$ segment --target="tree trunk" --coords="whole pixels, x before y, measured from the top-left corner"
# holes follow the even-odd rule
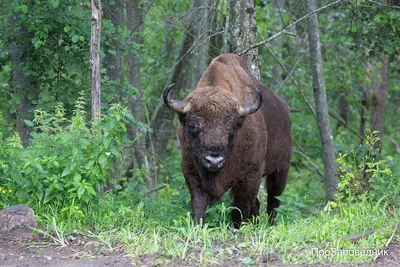
[[[277,64],[275,64],[275,60],[272,56],[271,58],[272,72],[272,79],[271,77],[272,83],[271,88],[273,88],[275,92],[279,85],[281,85],[283,80],[282,78],[281,71],[281,66]],[[285,5],[285,0],[275,0],[274,3],[274,12],[279,14],[279,19],[276,19],[274,24],[276,25],[275,27],[279,29],[283,29],[285,26],[284,20],[282,15],[283,9]],[[275,54],[280,58],[282,58],[283,44],[283,38],[277,38],[271,42],[271,45],[276,48],[277,48],[279,52]]]
[[[370,127],[371,131],[378,131],[377,135],[380,137],[380,140],[375,143],[375,147],[380,151],[382,147],[382,140],[384,133],[384,129],[385,113],[387,96],[388,84],[389,68],[389,64],[390,64],[388,55],[383,55],[379,58],[381,59],[381,64],[377,71],[378,76],[372,92],[371,99],[371,108]]]
[[[141,70],[142,64],[137,56],[140,52],[130,45],[119,43],[118,33],[113,39],[115,51],[115,55],[111,54],[106,55],[107,76],[115,83],[116,97],[114,101],[121,101],[126,99],[126,104],[129,108],[131,113],[137,122],[141,123],[145,123],[142,99],[143,93],[141,82]],[[136,44],[143,44],[143,39],[141,36],[141,32],[144,22],[144,17],[142,8],[139,0],[133,0],[131,1],[116,1],[112,3],[108,0],[105,16],[111,20],[116,29],[120,28],[130,32],[130,37],[129,42],[133,42]],[[144,179],[147,185],[153,190],[157,185],[156,176],[150,175],[150,165],[146,153],[146,134],[137,139],[132,148],[125,151],[123,156],[124,162],[124,168],[128,173],[130,168],[145,169]],[[127,125],[128,130],[127,135],[130,140],[134,140],[140,133],[138,129],[132,125]],[[119,90],[124,85],[129,90]],[[121,47],[128,47],[123,52]]]
[[[350,102],[348,99],[348,91],[346,87],[342,87],[338,89],[339,93],[339,98],[338,96],[339,104],[338,102],[339,114],[340,118],[344,120],[338,122],[336,129],[336,133],[340,131],[340,127],[346,127],[349,125],[350,117]],[[341,47],[338,52],[338,56],[344,58],[346,58],[347,54],[347,50],[346,50],[342,47]],[[345,83],[344,82],[338,75],[337,80],[343,83]],[[346,65],[343,69],[344,72],[346,67]]]
[[[128,105],[135,120],[140,123],[145,123],[142,100],[143,92],[141,84],[141,68],[142,64],[140,60],[137,56],[141,51],[134,52],[134,47],[129,47],[126,56],[127,64],[126,75],[126,81],[132,90],[127,94]],[[143,44],[143,39],[140,33],[144,23],[144,18],[143,11],[140,4],[140,0],[128,0],[126,4],[127,28],[130,33],[131,39],[135,44]],[[145,135],[143,135],[134,143],[135,167],[140,169],[144,167],[146,174],[144,174],[144,178],[149,187],[153,189],[157,187],[157,179],[154,179],[149,176],[150,172],[149,164],[146,152],[146,142]],[[128,129],[128,138],[133,141],[140,133],[137,128],[136,128],[129,124]]]
[[[257,39],[256,37],[257,31],[255,12],[254,0],[231,0],[229,8],[229,30],[231,38],[231,44],[233,48],[233,52],[236,53],[242,51],[246,48],[255,43]],[[253,49],[244,54],[243,58],[251,73],[258,79],[260,79],[260,72],[258,62],[258,49]]]
[[[366,112],[368,112],[369,100],[368,102],[369,96],[369,91],[370,83],[364,82],[363,81],[361,88],[362,92],[361,99],[361,105],[359,113],[360,115],[360,122],[359,131],[360,141],[360,145],[364,143],[365,134],[365,130],[367,119]],[[368,59],[365,73],[366,77],[367,77],[371,78],[371,74],[370,67],[371,63]]]
[[[119,35],[119,29],[125,29],[125,1],[104,0],[103,12],[104,18],[110,20],[116,29],[115,33],[106,41],[110,44],[110,48],[116,52],[114,53],[106,52],[104,60],[104,66],[107,68],[106,73],[111,83],[102,86],[103,93],[110,94],[114,96],[111,101],[115,103],[122,102],[124,98],[123,91],[121,88],[124,82],[122,70],[122,61],[123,53],[122,49],[123,45],[122,40]],[[115,159],[114,162],[115,167],[112,176],[117,184],[121,178],[128,176],[128,172],[132,165],[130,161],[131,157],[129,155],[129,149],[124,149],[122,153],[122,160],[120,161]],[[107,181],[107,190],[113,190],[114,186],[111,181]]]
[[[193,89],[196,87],[199,80],[207,67],[208,45],[208,38],[210,34],[212,25],[211,22],[213,12],[213,8],[216,8],[216,0],[193,0],[193,6],[189,15],[193,22],[193,35],[196,36],[193,44],[194,48],[191,52],[191,66],[193,66],[193,70],[191,73],[191,79],[188,85],[189,88]]]
[[[211,32],[208,51],[208,60],[206,64],[207,65],[209,64],[212,59],[216,57],[221,53],[221,49],[223,46],[223,36],[222,32],[224,28],[225,23],[225,16],[218,16],[218,9],[220,4],[220,0],[213,0],[212,3],[214,3],[211,10],[210,9],[211,15],[210,21],[211,23]]]
[[[196,27],[202,24],[195,21],[195,16],[190,16],[199,12],[202,12],[200,17],[208,17],[209,9],[212,5],[205,6],[204,1],[196,0],[192,0],[188,13],[188,22],[181,44],[181,48],[176,61],[166,82],[165,86],[175,83],[175,89],[172,93],[174,97],[178,97],[180,89],[188,87],[188,79],[191,75],[189,71],[189,75],[183,76],[182,73],[186,70],[190,71],[190,63],[192,56],[191,51],[196,47],[195,43],[199,44],[203,41],[208,46],[208,41],[202,38],[199,39],[199,35],[202,31],[198,29],[196,31]],[[151,118],[151,128],[154,130],[150,137],[154,146],[154,156],[162,158],[165,152],[168,142],[176,133],[176,129],[172,123],[175,113],[165,106],[162,99],[157,106]],[[204,63],[201,63],[201,69],[204,69]],[[198,68],[197,73],[199,73],[200,68]],[[215,1],[211,0],[211,4]]]
[[[326,188],[326,200],[331,201],[335,199],[335,195],[337,191],[337,178],[335,175],[336,170],[335,155],[332,132],[329,119],[328,107],[325,86],[321,48],[319,32],[319,24],[317,14],[313,14],[308,19],[309,48],[310,50],[311,66],[313,78],[313,84],[315,103],[317,116],[317,120],[322,148],[324,165],[324,172]],[[310,12],[316,9],[316,5],[315,0],[307,0],[307,7],[309,12]]]
[[[101,102],[100,87],[100,71],[101,67],[100,62],[100,42],[101,20],[101,0],[91,0],[92,10],[92,19],[91,34],[90,53],[90,57],[92,76],[92,112],[92,121],[97,123],[100,119]]]
[[[108,41],[112,47],[111,48],[115,50],[115,54],[108,53],[107,51],[104,60],[105,65],[107,69],[106,74],[112,82],[113,87],[109,89],[115,90],[115,92],[109,92],[114,94],[113,102],[119,102],[122,97],[122,90],[120,89],[123,83],[122,66],[122,41],[117,30],[125,28],[124,21],[125,16],[124,12],[125,8],[125,1],[118,1],[108,0],[104,2],[104,18],[111,20],[116,30],[113,36]],[[103,92],[105,88],[106,89],[103,85]]]
[[[23,145],[25,147],[29,146],[30,140],[30,135],[32,128],[25,123],[25,120],[33,120],[33,110],[34,106],[30,100],[37,99],[36,79],[32,75],[28,75],[21,69],[26,61],[23,57],[30,54],[33,54],[33,51],[29,51],[31,46],[30,42],[31,34],[21,30],[15,34],[17,35],[11,46],[11,59],[13,67],[12,74],[12,81],[14,93],[16,97],[15,98],[20,100],[16,102],[16,126]],[[12,22],[16,29],[19,28],[19,21],[18,14],[12,14]]]
[[[344,121],[339,121],[336,128],[336,132],[338,132],[342,126],[345,127],[349,124],[349,123],[350,103],[347,98],[347,94],[345,92],[341,92],[339,96],[339,115],[343,120]]]
[[[150,126],[153,130],[151,136],[154,146],[154,155],[162,159],[169,140],[173,137],[176,132],[176,128],[173,126],[172,121],[176,113],[165,106],[163,101],[160,101],[152,117]],[[176,89],[171,93],[175,96],[179,95],[179,90],[185,87],[186,82],[185,77],[180,76],[187,65],[189,58],[188,54],[193,44],[193,39],[192,24],[189,24],[185,31],[181,46],[180,52],[177,58],[177,61],[173,67],[165,86],[174,83]]]

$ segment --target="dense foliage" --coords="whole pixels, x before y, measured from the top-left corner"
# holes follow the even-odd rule
[[[123,161],[122,154],[125,146],[130,146],[133,142],[126,139],[126,123],[137,123],[125,107],[115,104],[110,107],[108,116],[103,118],[99,124],[91,125],[86,122],[84,108],[85,100],[83,95],[76,101],[74,113],[71,118],[67,118],[62,104],[57,105],[53,113],[48,113],[42,110],[36,110],[34,120],[25,122],[34,126],[32,145],[28,148],[24,149],[17,133],[0,142],[0,163],[2,167],[0,171],[2,186],[13,194],[6,198],[2,197],[1,206],[22,202],[39,206],[56,204],[68,206],[70,202],[79,205],[96,204],[107,183],[116,183],[118,179],[113,176],[119,172],[115,163]],[[121,185],[115,188],[120,189]]]

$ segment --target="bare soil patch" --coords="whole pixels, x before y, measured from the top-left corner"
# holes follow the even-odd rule
[[[10,232],[3,233],[0,238],[0,266],[19,267],[44,266],[67,267],[86,266],[90,267],[105,266],[133,266],[130,258],[125,256],[124,252],[117,249],[111,252],[101,247],[99,243],[95,241],[77,239],[76,241],[67,246],[60,246],[53,243],[49,240],[38,234],[31,235],[31,231],[21,228]]]
[[[81,266],[86,267],[109,266],[121,267],[130,266],[198,266],[198,264],[194,264],[171,258],[167,258],[160,254],[144,254],[137,258],[130,257],[128,253],[121,248],[114,248],[112,252],[106,248],[102,247],[99,241],[84,237],[78,237],[67,246],[61,246],[53,243],[48,239],[38,234],[31,235],[31,231],[21,228],[9,232],[3,233],[0,237],[0,266],[19,267],[49,266],[60,267],[72,267]],[[273,254],[263,259],[261,263],[257,263],[256,266],[274,266],[285,267],[289,266],[308,267],[318,267],[322,266],[343,267],[400,267],[400,245],[395,240],[387,247],[388,255],[378,257],[376,261],[370,263],[360,264],[305,264],[291,265],[283,264],[278,254]],[[216,266],[247,266],[240,258],[232,258],[228,260],[214,265]]]

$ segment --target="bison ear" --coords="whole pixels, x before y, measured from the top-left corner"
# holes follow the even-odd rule
[[[256,94],[256,98],[254,102],[245,106],[243,106],[239,107],[239,115],[242,117],[244,117],[251,114],[255,112],[261,107],[263,99],[262,96],[261,92],[256,88],[254,88],[254,90]]]
[[[178,101],[171,98],[170,93],[172,89],[172,87],[176,84],[172,84],[166,88],[163,93],[163,99],[166,106],[180,114],[186,114],[190,109],[190,103],[183,101]]]

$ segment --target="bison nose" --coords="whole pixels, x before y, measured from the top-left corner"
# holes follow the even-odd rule
[[[202,165],[203,163],[203,167],[210,171],[217,171],[222,168],[224,167],[225,163],[226,162],[224,157],[223,157],[218,153],[213,152],[203,158]]]

